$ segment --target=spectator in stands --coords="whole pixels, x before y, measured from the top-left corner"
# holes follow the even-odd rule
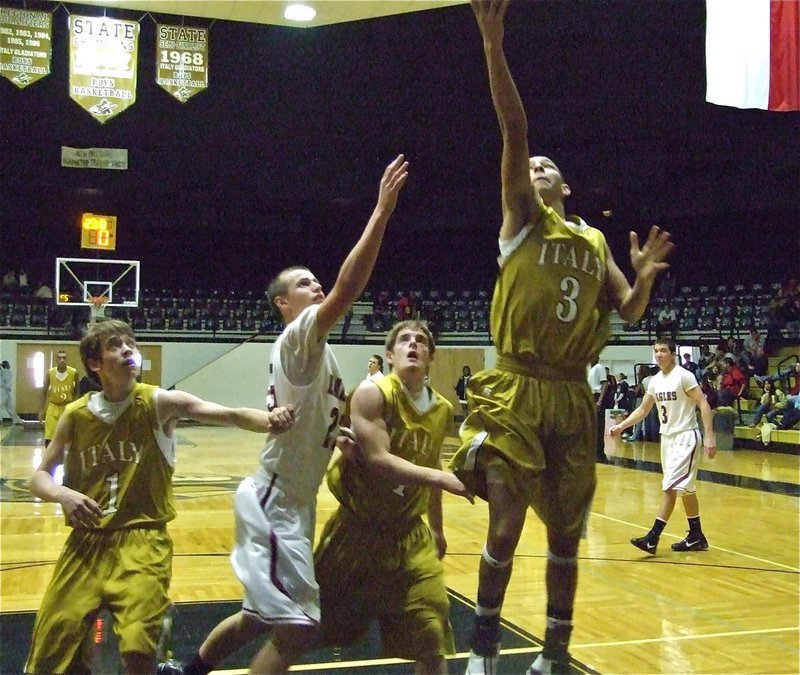
[[[749,335],[744,342],[744,350],[748,353],[751,366],[753,367],[753,372],[757,375],[762,375],[766,372],[767,366],[767,362],[764,342],[757,329],[753,328],[749,331]]]
[[[658,284],[657,297],[665,300],[669,303],[674,297],[676,285],[676,280],[671,270],[667,270],[662,276]]]
[[[40,299],[53,299],[53,292],[51,288],[43,282],[43,283],[39,285],[34,293],[34,297]]]
[[[770,411],[776,402],[776,397],[774,391],[773,383],[767,380],[763,385],[763,391],[759,401],[759,405],[755,410],[755,416],[752,425],[750,426],[755,427],[759,425],[763,416]]]
[[[421,292],[416,292],[412,294],[411,302],[412,304],[412,318],[415,320],[419,320],[423,317],[424,307],[424,301]]]
[[[785,410],[782,418],[777,426],[777,430],[788,430],[800,423],[800,395],[794,395],[788,397]]]
[[[800,361],[798,361],[790,367],[780,370],[775,375],[770,375],[756,376],[756,380],[762,384],[767,381],[775,383],[785,379],[789,387],[790,394],[795,394],[799,393],[797,390],[800,385]],[[790,378],[793,374],[794,378],[794,384],[791,383]]]
[[[26,294],[28,293],[30,289],[28,277],[27,273],[24,268],[21,267],[18,274],[18,284],[20,292]]]
[[[631,390],[630,385],[627,380],[627,375],[624,373],[619,373],[617,379],[617,384],[615,393],[614,406],[618,409],[622,409],[628,412],[632,411],[630,396]]]
[[[397,321],[403,321],[410,320],[412,316],[412,310],[411,301],[407,294],[401,293],[396,305],[396,317]]]
[[[735,401],[743,397],[748,383],[748,377],[736,363],[733,358],[727,356],[723,359],[724,365],[718,389],[718,404],[721,406],[732,406]]]
[[[383,358],[377,354],[373,354],[368,361],[368,372],[365,379],[377,382],[384,377],[383,366]]]
[[[683,354],[683,360],[682,367],[693,374],[698,381],[700,378],[698,372],[699,368],[697,363],[693,362],[691,359],[691,354],[687,352]]]
[[[704,374],[700,383],[700,387],[708,402],[710,407],[714,410],[718,405],[718,398],[717,391],[713,384],[710,380],[708,374]]]
[[[767,422],[774,423],[779,415],[782,415],[786,409],[788,400],[788,396],[783,392],[780,380],[773,382],[773,388],[774,402],[771,410],[765,414]]]
[[[16,290],[18,284],[16,272],[12,269],[9,269],[3,276],[2,281],[2,285],[5,290]]]
[[[700,344],[700,353],[698,363],[698,380],[700,380],[713,361],[713,355],[708,344]]]
[[[786,315],[786,323],[785,325],[790,337],[800,337],[800,297],[796,297],[787,304]]]
[[[677,329],[677,316],[675,311],[670,305],[665,305],[658,314],[656,330],[656,334],[657,338],[667,338],[674,341]]]

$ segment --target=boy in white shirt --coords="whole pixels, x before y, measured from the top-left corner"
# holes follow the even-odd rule
[[[703,422],[705,452],[711,460],[716,454],[712,412],[693,374],[675,363],[676,345],[671,339],[658,339],[654,346],[655,359],[660,371],[651,378],[642,403],[625,420],[609,429],[613,438],[646,417],[653,406],[657,406],[661,435],[662,486],[663,492],[662,505],[651,529],[645,536],[630,539],[633,545],[652,555],[656,553],[659,538],[673,511],[679,492],[689,524],[689,532],[685,539],[670,546],[674,551],[699,551],[708,549],[708,542],[702,531],[695,485],[699,462],[700,435],[695,410],[699,408]]]

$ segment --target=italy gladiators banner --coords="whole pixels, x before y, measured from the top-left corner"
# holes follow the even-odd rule
[[[52,50],[52,13],[0,7],[0,73],[21,89],[49,75]]]
[[[139,24],[134,21],[127,21],[101,17],[86,17],[71,15],[69,23],[70,55],[70,66],[69,81],[70,97],[103,124],[135,103],[136,91]]]
[[[191,27],[156,24],[156,83],[183,103],[196,94],[206,89],[208,85],[208,29]]]

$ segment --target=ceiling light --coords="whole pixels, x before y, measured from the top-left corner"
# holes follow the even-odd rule
[[[305,22],[311,21],[316,16],[316,10],[309,6],[301,4],[293,4],[288,6],[287,6],[284,12],[284,16],[287,20]]]

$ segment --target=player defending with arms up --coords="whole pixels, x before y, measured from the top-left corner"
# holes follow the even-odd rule
[[[673,512],[678,493],[680,493],[689,525],[688,537],[670,546],[675,551],[699,551],[708,549],[708,542],[702,531],[695,485],[700,456],[699,449],[700,438],[695,411],[699,408],[703,422],[705,452],[710,459],[717,454],[713,429],[713,413],[693,374],[675,363],[676,346],[672,340],[657,340],[654,346],[655,359],[660,371],[651,378],[642,403],[622,422],[608,430],[612,436],[618,436],[624,429],[629,428],[647,416],[653,406],[657,406],[661,437],[662,486],[663,494],[662,505],[651,529],[645,536],[630,539],[633,545],[650,554],[655,555],[660,536]]]
[[[131,328],[122,321],[112,320],[90,325],[79,347],[84,367],[102,382],[102,391],[89,394],[68,405],[30,485],[31,492],[42,500],[60,503],[68,524],[72,527],[43,598],[34,627],[32,646],[24,672],[39,675],[59,673],[91,672],[88,633],[100,608],[108,608],[112,615],[125,673],[153,673],[164,614],[170,606],[168,591],[171,577],[172,543],[165,524],[175,517],[172,481],[175,458],[175,430],[179,418],[190,418],[204,423],[238,427],[257,432],[280,432],[292,425],[292,408],[277,408],[269,412],[246,408],[232,409],[202,400],[185,392],[137,383],[141,360]],[[57,466],[64,463],[64,485],[60,485],[52,478]]]
[[[237,539],[230,561],[245,590],[242,610],[218,623],[186,666],[173,662],[160,664],[158,672],[197,675],[210,672],[222,659],[270,630],[270,639],[250,664],[252,673],[275,673],[284,672],[317,636],[320,619],[319,588],[314,576],[313,554],[317,493],[332,455],[345,403],[345,393],[338,364],[326,340],[329,333],[363,292],[376,262],[386,228],[408,174],[408,165],[401,154],[387,167],[381,180],[377,204],[359,240],[343,263],[331,292],[326,297],[317,278],[306,267],[291,267],[281,272],[269,285],[268,296],[287,325],[273,347],[270,365],[268,407],[293,403],[296,417],[295,427],[279,438],[269,438],[256,474],[240,483],[235,500]]]
[[[587,367],[603,348],[610,333],[609,312],[615,308],[626,321],[636,321],[644,313],[657,272],[668,267],[664,260],[672,248],[668,234],[653,226],[642,248],[635,233],[630,233],[630,259],[637,276],[632,288],[613,259],[602,233],[575,217],[566,218],[564,202],[571,192],[555,162],[544,156],[529,157],[527,118],[503,51],[504,21],[508,0],[485,2],[471,2],[483,39],[491,92],[503,139],[501,170],[502,194],[502,223],[499,236],[500,268],[491,308],[491,334],[498,353],[496,368],[475,374],[468,386],[469,414],[461,428],[462,446],[451,463],[458,476],[489,503],[489,529],[480,564],[475,622],[468,673],[496,673],[500,638],[500,614],[527,508],[531,505],[546,525],[548,542],[546,581],[547,613],[544,650],[533,663],[530,673],[558,672],[569,668],[568,646],[572,629],[577,573],[577,550],[595,486],[595,405],[586,378]]]

